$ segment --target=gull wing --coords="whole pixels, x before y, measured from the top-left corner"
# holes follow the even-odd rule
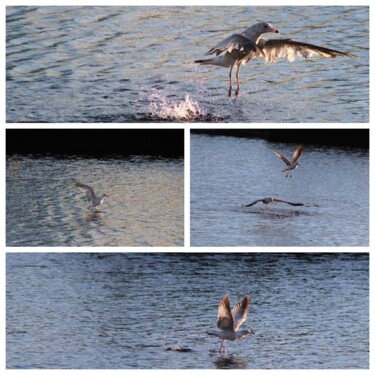
[[[95,194],[93,190],[90,186],[83,184],[79,182],[77,182],[76,181],[75,186],[83,190],[85,193],[88,201],[93,201],[94,197],[95,199]]]
[[[262,57],[269,62],[273,62],[281,58],[292,62],[298,57],[308,58],[314,55],[319,55],[325,58],[335,58],[338,56],[344,56],[353,58],[357,58],[359,57],[352,54],[331,49],[293,40],[294,39],[269,39],[271,40],[262,39],[258,42],[258,46],[262,49],[263,53]]]
[[[301,143],[296,149],[294,152],[292,157],[290,161],[292,164],[298,161],[298,160],[301,156],[303,150],[303,146]]]
[[[230,308],[230,301],[228,295],[226,295],[221,302],[218,309],[217,324],[218,328],[222,330],[232,330],[233,328],[233,319]]]
[[[289,166],[290,164],[291,166],[291,162],[284,156],[280,153],[272,149],[273,152],[283,161],[285,161],[283,162]]]
[[[237,331],[243,322],[246,320],[247,316],[250,299],[250,295],[246,295],[242,300],[235,305],[231,312],[233,319],[233,327],[234,331]]]
[[[251,54],[251,53],[255,54],[254,56],[259,54],[263,54],[262,50],[252,41],[243,34],[233,34],[219,43],[214,47],[209,50],[205,55],[212,55],[210,54],[219,55],[225,51],[229,53],[236,51],[241,52],[245,55]]]
[[[273,201],[275,202],[284,203],[294,206],[302,206],[305,204],[301,203],[294,203],[278,199],[275,199],[274,197]]]
[[[259,199],[249,204],[245,205],[242,206],[247,207],[248,207],[252,206],[261,201],[263,200],[261,199]]]

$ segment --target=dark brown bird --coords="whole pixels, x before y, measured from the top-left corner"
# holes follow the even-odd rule
[[[246,205],[241,205],[244,207],[250,207],[260,202],[265,203],[263,204],[276,203],[283,203],[288,204],[294,206],[302,206],[305,204],[301,203],[297,203],[289,202],[284,200],[268,197],[270,198],[267,198],[259,199],[251,203]]]

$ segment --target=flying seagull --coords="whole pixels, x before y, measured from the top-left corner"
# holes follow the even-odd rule
[[[294,170],[300,165],[298,161],[301,156],[303,150],[303,146],[301,143],[296,149],[293,154],[289,161],[284,155],[283,155],[277,151],[276,151],[272,149],[272,150],[287,166],[288,167],[281,171],[285,173],[287,178],[289,173],[290,173],[290,177],[292,176],[291,174],[293,170]]]
[[[240,301],[236,304],[232,310],[230,308],[230,302],[229,297],[227,294],[220,303],[218,308],[217,325],[221,331],[217,332],[208,332],[208,334],[218,337],[223,341],[220,348],[220,353],[223,353],[224,349],[224,341],[229,340],[233,341],[238,340],[255,333],[251,330],[246,330],[238,331],[238,330],[242,323],[246,320],[247,316],[250,299],[250,295],[247,295]]]
[[[285,203],[294,206],[301,206],[305,205],[302,203],[294,203],[283,200],[278,199],[269,197],[270,198],[258,199],[251,203],[246,205],[241,205],[244,207],[250,207],[260,202],[265,203],[263,204],[276,203]]]
[[[95,208],[96,210],[96,207],[102,204],[107,196],[106,194],[102,194],[101,196],[97,197],[94,192],[94,191],[90,186],[83,184],[79,182],[76,182],[75,185],[77,187],[84,191],[86,195],[88,201],[92,203],[92,205],[88,207],[91,208]]]
[[[326,58],[335,58],[338,56],[344,56],[354,58],[359,58],[352,54],[322,47],[311,44],[296,41],[293,39],[274,39],[266,40],[259,37],[265,33],[276,33],[280,32],[270,24],[265,22],[260,22],[246,29],[239,33],[234,34],[221,41],[207,52],[206,55],[214,55],[214,57],[202,60],[197,60],[193,62],[205,65],[214,65],[222,67],[230,68],[229,75],[229,89],[228,96],[232,97],[232,70],[236,66],[236,79],[237,87],[235,93],[237,98],[240,92],[239,75],[240,66],[245,64],[253,58],[260,57],[269,62],[276,62],[280,57],[291,62],[298,56],[308,58],[315,54],[319,55]]]

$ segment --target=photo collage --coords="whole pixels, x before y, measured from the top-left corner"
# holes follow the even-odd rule
[[[4,181],[4,331],[3,370],[95,370],[103,373],[112,370],[214,370],[221,369],[290,370],[370,370],[370,182],[370,112],[370,2],[298,3],[265,2],[254,5],[250,2],[193,4],[116,2],[110,4],[91,2],[6,2],[3,6],[6,35],[5,48]]]

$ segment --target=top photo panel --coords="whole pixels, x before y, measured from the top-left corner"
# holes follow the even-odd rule
[[[157,6],[89,7],[67,6],[11,6],[6,8],[6,119],[8,123],[69,123],[73,122],[88,123],[104,122],[115,123],[188,122],[211,123],[369,123],[369,6],[268,6],[260,7],[222,6]]]

